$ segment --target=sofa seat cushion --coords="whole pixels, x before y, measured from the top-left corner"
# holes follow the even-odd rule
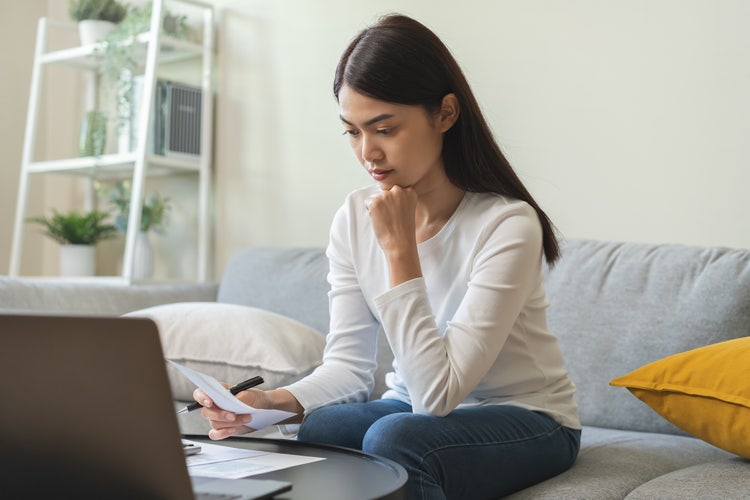
[[[734,457],[689,467],[669,473],[654,479],[638,487],[627,496],[626,500],[682,500],[688,498],[706,500],[724,500],[745,498],[750,498],[750,460]]]
[[[312,328],[297,321],[275,313],[252,307],[212,302],[185,302],[152,307],[132,312],[128,316],[148,317],[154,320],[158,327],[165,357],[197,371],[210,375],[218,380],[233,384],[257,375],[262,376],[265,381],[261,388],[270,389],[289,384],[308,374],[321,363],[325,340],[324,335]],[[191,400],[195,386],[172,366],[167,366],[174,399]]]
[[[581,450],[577,461],[571,469],[557,476],[507,497],[513,499],[603,499],[621,500],[641,485],[665,474],[707,462],[725,459],[731,455],[698,439],[684,436],[629,431],[583,426]]]

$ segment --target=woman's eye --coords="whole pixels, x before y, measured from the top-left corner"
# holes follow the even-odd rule
[[[389,135],[391,134],[393,129],[389,128],[385,129],[378,129],[377,132],[378,134],[385,135]]]
[[[359,131],[351,129],[348,129],[343,132],[343,135],[348,135],[354,137],[356,137],[358,134],[359,136]]]

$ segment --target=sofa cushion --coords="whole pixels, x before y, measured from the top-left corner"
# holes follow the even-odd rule
[[[303,248],[289,247],[291,248],[248,248],[235,253],[226,266],[219,288],[217,298],[218,302],[250,306],[274,312],[306,324],[322,332],[327,332],[329,327],[328,293],[329,287],[327,282],[328,264],[324,249],[319,247]]]
[[[734,457],[685,468],[656,478],[638,487],[627,496],[626,500],[658,500],[711,499],[722,500],[744,498],[750,497],[750,461]]]
[[[561,261],[547,274],[545,284],[550,302],[548,320],[551,330],[558,336],[567,368],[578,389],[576,394],[581,420],[586,425],[657,432],[685,433],[655,413],[627,392],[608,385],[611,379],[669,355],[722,341],[746,336],[750,317],[750,250],[576,240],[563,241]]]
[[[670,356],[646,365],[626,375],[612,380],[611,385],[626,387],[636,396],[660,415],[689,433],[727,451],[750,459],[750,336],[745,338],[726,341]]]
[[[256,375],[262,376],[266,382],[260,388],[269,389],[289,384],[309,373],[321,363],[325,339],[321,333],[295,320],[267,311],[251,307],[211,302],[185,302],[147,308],[127,314],[127,316],[149,317],[157,323],[165,356],[192,369],[211,375],[218,380],[233,384]],[[195,386],[172,366],[167,366],[174,398],[182,400],[191,400]]]
[[[580,454],[573,467],[559,475],[507,497],[510,500],[544,500],[577,499],[621,500],[639,486],[665,474],[707,462],[723,460],[733,456],[700,440],[691,437],[590,427],[583,427]],[[686,496],[682,498],[705,498]]]

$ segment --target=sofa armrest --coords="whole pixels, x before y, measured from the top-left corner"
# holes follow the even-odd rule
[[[131,311],[166,303],[193,301],[215,301],[217,296],[218,283],[149,284],[125,286],[121,284],[103,283],[34,278],[14,278],[3,276],[0,279],[0,312],[17,312],[83,314],[88,315],[120,315]]]

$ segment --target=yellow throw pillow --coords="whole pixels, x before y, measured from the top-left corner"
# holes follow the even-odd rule
[[[750,336],[714,344],[669,356],[646,365],[626,375],[613,379],[610,385],[626,387],[634,395],[671,423],[691,434],[713,445],[746,458],[750,458]]]

